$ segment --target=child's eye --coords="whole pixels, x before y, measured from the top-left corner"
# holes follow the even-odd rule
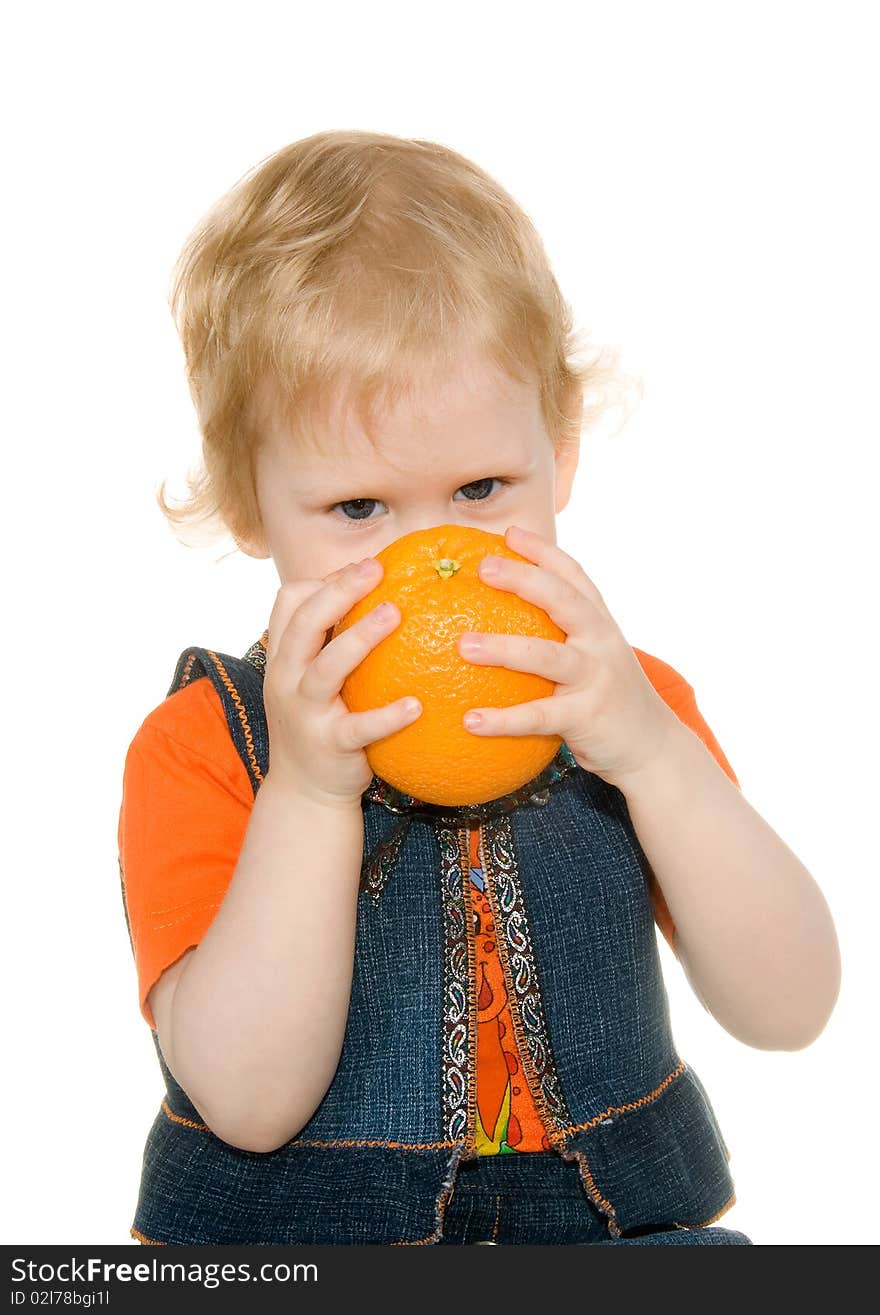
[[[385,506],[379,498],[349,498],[342,502],[335,502],[329,510],[334,511],[339,508],[346,520],[361,521],[376,519],[370,515],[370,508]],[[500,475],[491,475],[484,479],[471,480],[470,484],[464,484],[455,492],[463,493],[469,502],[484,502],[493,494],[492,484],[503,485],[511,483],[509,479],[505,479]]]

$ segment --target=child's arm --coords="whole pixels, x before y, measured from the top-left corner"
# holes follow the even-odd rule
[[[649,765],[619,782],[636,834],[661,888],[674,923],[676,950],[696,994],[715,1019],[738,1040],[757,1048],[791,1050],[806,1047],[821,1033],[836,1003],[840,981],[840,956],[834,924],[827,904],[815,880],[791,850],[732,783],[697,736],[680,721],[671,721],[667,747]]]
[[[341,1051],[349,1003],[363,837],[363,818],[359,802],[336,805],[307,797],[271,777],[270,770],[257,795],[236,868],[220,908],[198,947],[189,953],[170,999],[157,996],[156,1024],[161,1048],[171,1071],[217,1136],[243,1149],[268,1152],[295,1135],[309,1119],[332,1082]]]
[[[401,621],[399,608],[374,609],[342,633],[328,640],[334,624],[381,579],[381,564],[374,561],[365,568],[352,564],[325,578],[282,585],[270,619],[263,693],[270,744],[270,769],[257,794],[235,871],[213,922],[179,974],[164,1031],[157,1017],[160,1045],[173,1074],[217,1136],[244,1149],[269,1152],[296,1135],[311,1117],[333,1080],[344,1038],[352,980],[358,891],[363,851],[362,794],[373,776],[363,746],[402,728],[421,711],[404,698],[365,712],[349,713],[339,693],[347,674]]]

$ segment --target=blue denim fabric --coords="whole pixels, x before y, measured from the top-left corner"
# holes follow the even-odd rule
[[[480,1157],[460,1164],[452,1198],[447,1207],[441,1244],[472,1244],[476,1243],[554,1245],[752,1244],[743,1233],[718,1227],[684,1228],[651,1226],[651,1233],[609,1238],[606,1218],[585,1195],[576,1168],[551,1153],[539,1153]]]
[[[478,1204],[469,1183],[500,1183],[501,1229],[515,1243],[638,1241],[633,1229],[666,1229],[672,1240],[708,1241],[726,1231],[701,1228],[733,1202],[727,1150],[702,1084],[674,1047],[657,946],[646,864],[621,793],[581,768],[564,745],[553,765],[521,791],[473,809],[445,809],[413,801],[374,778],[364,797],[364,854],[351,999],[341,1059],[329,1091],[299,1135],[269,1155],[239,1151],[212,1134],[170,1072],[153,1033],[167,1096],[148,1135],[133,1234],[171,1243],[442,1243],[485,1227],[486,1203]],[[548,1129],[552,1150],[474,1158],[475,978],[469,947],[469,883],[463,879],[462,858],[469,823],[480,824],[525,1076]],[[242,659],[197,648],[181,654],[169,694],[195,678],[211,677],[223,702],[229,729],[256,792],[268,769],[268,737],[262,700],[263,651],[258,641]]]

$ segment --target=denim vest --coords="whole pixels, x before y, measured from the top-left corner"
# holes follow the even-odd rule
[[[701,1228],[734,1204],[728,1151],[699,1077],[677,1054],[671,1032],[648,884],[650,871],[620,791],[579,766],[565,743],[549,766],[519,791],[475,807],[432,806],[400,793],[375,776],[362,797],[364,845],[350,1004],[342,1052],[333,1081],[312,1117],[295,1137],[269,1154],[241,1150],[214,1136],[166,1065],[156,1031],[152,1034],[167,1093],[146,1140],[133,1236],[144,1242],[183,1244],[431,1244],[442,1240],[443,1221],[461,1160],[475,1157],[477,988],[468,861],[468,826],[480,825],[488,889],[524,1076],[545,1125],[552,1150],[521,1154],[559,1156],[576,1165],[586,1199],[604,1216],[611,1239],[651,1225]],[[195,647],[181,653],[168,695],[200,677],[212,679],[255,795],[269,768],[269,743],[262,695],[266,633],[240,658]]]

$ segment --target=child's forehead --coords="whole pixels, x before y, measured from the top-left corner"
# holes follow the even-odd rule
[[[277,409],[267,427],[278,456],[316,459],[321,464],[396,462],[410,458],[435,463],[446,453],[457,458],[463,450],[518,447],[544,429],[536,379],[515,379],[491,364],[464,359],[458,369],[442,372],[414,372],[387,390],[377,390],[369,407],[355,386],[338,386],[313,399],[294,425]]]
[[[421,410],[412,413],[376,414],[368,432],[350,408],[326,415],[306,433],[277,433],[274,448],[275,458],[284,470],[297,472],[297,483],[354,482],[376,478],[410,481],[447,474],[463,483],[493,474],[516,473],[527,474],[551,445],[537,410],[533,415],[526,409],[449,409]]]
[[[279,473],[290,474],[301,489],[321,492],[338,484],[352,485],[382,480],[382,484],[415,487],[421,482],[447,478],[459,484],[496,474],[526,475],[535,467],[541,455],[536,442],[523,432],[468,434],[452,432],[441,441],[435,441],[427,434],[415,430],[405,437],[378,434],[374,442],[362,434],[342,437],[327,432],[307,443],[294,438],[278,452]],[[549,441],[545,436],[539,442],[550,450]]]

